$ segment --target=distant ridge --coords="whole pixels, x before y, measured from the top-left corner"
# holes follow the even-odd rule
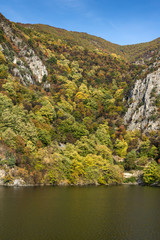
[[[92,50],[97,48],[98,49],[110,54],[114,53],[121,56],[122,57],[131,62],[137,61],[139,58],[143,58],[143,56],[147,56],[149,57],[153,56],[153,52],[151,55],[150,52],[153,51],[160,49],[160,38],[158,38],[149,42],[127,45],[121,45],[115,44],[104,39],[103,38],[88,34],[88,33],[81,32],[69,31],[64,29],[58,28],[52,26],[41,24],[26,24],[16,23],[20,26],[36,29],[34,30],[39,31],[50,34],[56,38],[60,38],[60,39],[71,43],[72,44],[78,44],[84,47]]]

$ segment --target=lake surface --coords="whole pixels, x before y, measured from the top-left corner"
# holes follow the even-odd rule
[[[104,186],[96,187],[38,187],[22,188],[0,187],[0,240],[160,240],[160,188],[156,188],[135,186],[114,186],[110,187]]]

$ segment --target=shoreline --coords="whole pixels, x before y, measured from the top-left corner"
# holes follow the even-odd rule
[[[73,187],[85,187],[94,186],[98,187],[103,186],[119,186],[126,185],[130,186],[128,185],[137,186],[148,186],[143,183],[139,183],[135,182],[135,183],[130,182],[130,183],[109,184],[21,184],[5,183],[1,183],[0,186],[7,187],[70,187],[68,186]]]
[[[152,187],[160,187],[160,183],[154,183],[150,185],[145,184],[141,182],[142,183],[134,182],[136,183],[130,182],[128,183],[121,183],[117,184],[119,183],[113,184],[114,183],[110,184],[17,184],[9,183],[11,184],[7,183],[6,184],[4,183],[0,183],[0,187],[14,187],[21,188],[25,187],[23,188],[32,187],[30,188],[37,187],[92,187],[92,186],[96,187],[107,186],[105,187],[116,186],[136,186],[147,187],[145,186]]]

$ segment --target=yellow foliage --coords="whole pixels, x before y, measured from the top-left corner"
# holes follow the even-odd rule
[[[84,100],[88,98],[88,94],[80,92],[78,92],[75,97],[76,100]]]
[[[101,156],[107,160],[111,161],[112,159],[112,152],[106,145],[102,145],[98,144],[100,145],[96,145],[96,149]]]
[[[117,59],[121,59],[121,56],[114,53],[111,54],[112,57]]]
[[[102,70],[101,69],[98,73],[99,78],[100,77],[104,77],[105,76],[105,72]]]
[[[59,111],[58,109],[57,116],[61,118],[62,117],[64,116],[64,112],[61,108]]]
[[[71,71],[71,70],[69,66],[67,64],[67,71],[70,75]]]
[[[121,97],[123,93],[123,89],[118,89],[116,92],[114,97],[117,99]]]
[[[2,52],[0,50],[0,64],[6,63],[6,60]]]
[[[84,93],[88,93],[88,89],[86,84],[82,83],[79,88],[79,91]]]
[[[121,139],[117,139],[115,144],[116,150],[116,154],[121,157],[123,158],[124,157],[127,155],[128,144],[127,143],[124,139],[120,140]]]

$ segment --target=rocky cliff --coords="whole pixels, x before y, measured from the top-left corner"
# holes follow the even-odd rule
[[[151,130],[155,130],[159,129],[159,114],[158,109],[160,97],[160,68],[157,70],[150,74],[148,74],[146,78],[141,80],[141,79],[136,81],[128,99],[127,104],[128,102],[128,109],[125,115],[124,120],[126,125],[128,125],[128,129],[131,130],[138,129],[147,131]]]
[[[1,15],[0,16],[0,27],[5,34],[6,41],[10,44],[5,44],[5,41],[4,43],[0,45],[0,50],[1,50],[5,51],[5,55],[9,60],[9,57],[11,61],[11,57],[14,65],[14,67],[12,70],[13,75],[19,78],[24,85],[31,83],[33,85],[34,81],[41,82],[43,78],[43,76],[48,74],[45,66],[42,61],[36,54],[34,50],[29,45],[26,38],[19,32],[18,31],[12,23],[7,20]]]

